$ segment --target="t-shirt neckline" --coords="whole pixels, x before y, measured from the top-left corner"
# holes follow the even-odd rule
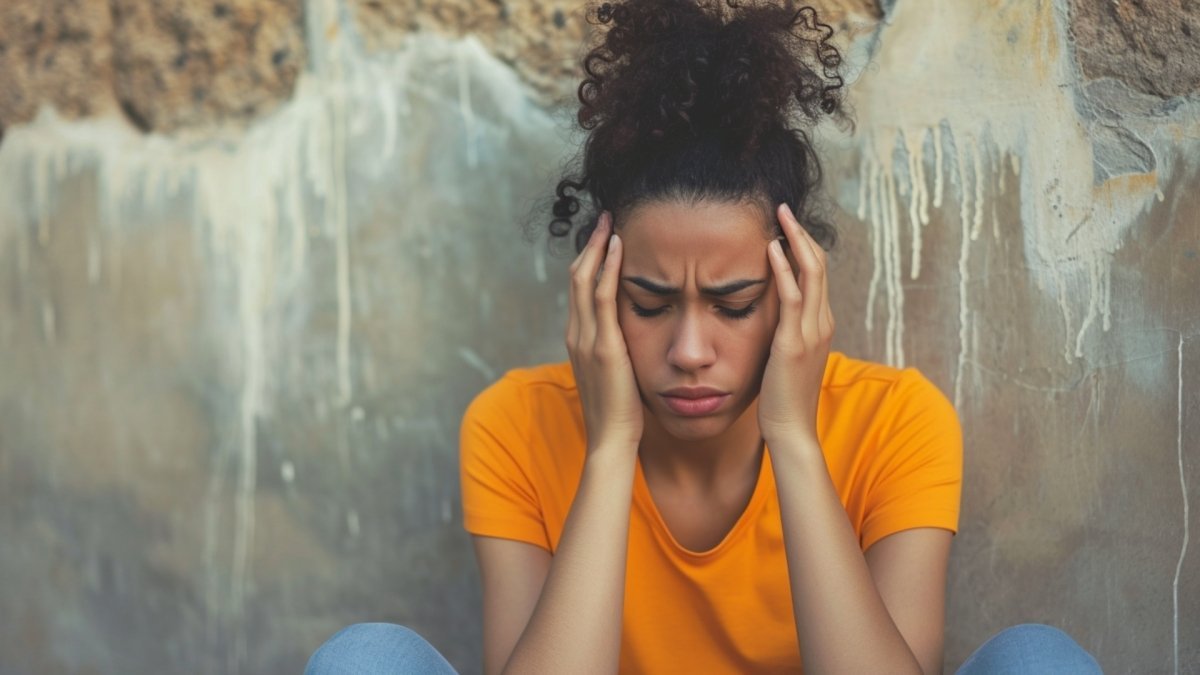
[[[774,487],[774,483],[769,450],[764,441],[763,453],[758,476],[751,498],[735,523],[720,542],[707,551],[694,551],[683,546],[676,540],[659,512],[644,476],[640,459],[635,464],[634,491],[634,502],[646,515],[650,523],[650,527],[660,544],[676,555],[698,563],[715,559],[725,550],[732,547],[745,530],[750,528]]]

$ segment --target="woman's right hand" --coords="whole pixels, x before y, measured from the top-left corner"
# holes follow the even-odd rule
[[[624,244],[612,231],[612,215],[607,211],[602,213],[588,243],[570,267],[571,286],[566,344],[582,404],[589,453],[601,448],[623,448],[636,453],[643,432],[643,411],[627,347],[617,319],[616,298]]]

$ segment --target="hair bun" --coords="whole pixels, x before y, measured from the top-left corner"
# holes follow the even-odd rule
[[[605,2],[592,12],[593,22],[610,26],[601,42],[584,60],[585,78],[579,89],[579,124],[588,131],[605,122],[619,128],[609,140],[627,148],[646,143],[668,142],[677,138],[692,138],[718,131],[729,136],[732,144],[753,148],[766,130],[790,125],[798,112],[812,122],[822,114],[835,114],[840,106],[838,91],[843,84],[836,71],[841,59],[838,50],[828,42],[833,29],[819,21],[812,7],[795,8],[794,4],[745,3],[727,0],[728,12],[712,3],[681,0],[633,0],[621,3]]]
[[[571,234],[577,213],[584,213],[582,227],[574,232],[579,250],[601,209],[622,209],[640,199],[668,194],[755,197],[768,204],[789,203],[823,245],[833,242],[833,231],[811,209],[810,198],[821,180],[820,167],[806,129],[826,114],[844,119],[839,52],[829,41],[834,31],[818,19],[815,9],[787,0],[626,0],[589,6],[589,21],[602,27],[583,61],[584,77],[578,89],[578,123],[588,133],[578,174],[565,176],[557,186],[549,231],[557,238]],[[581,197],[589,198],[590,208],[582,208]]]

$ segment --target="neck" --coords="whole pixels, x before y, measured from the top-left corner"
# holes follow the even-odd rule
[[[680,439],[669,434],[652,415],[647,414],[642,441],[639,447],[639,456],[644,474],[675,484],[711,489],[727,483],[739,483],[749,480],[756,481],[762,457],[763,445],[757,421],[757,398],[728,429],[714,437],[697,440]]]

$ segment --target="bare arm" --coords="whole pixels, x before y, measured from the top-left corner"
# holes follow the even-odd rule
[[[879,540],[866,551],[865,558],[877,588],[896,626],[917,658],[925,674],[941,673],[943,665],[945,610],[945,594],[948,562],[952,539],[951,531],[938,528],[916,528],[892,534]]]
[[[951,532],[940,530],[942,536],[914,535],[918,530],[901,532],[879,541],[871,550],[874,568],[869,567],[831,481],[819,447],[785,460],[790,451],[772,446],[772,462],[776,471],[794,611],[805,670],[816,673],[940,673],[945,566]],[[902,583],[925,574],[929,577],[912,589],[901,588]],[[886,602],[872,574],[877,574],[888,594]],[[942,570],[939,582],[935,571]],[[916,603],[904,608],[905,601]]]
[[[781,205],[778,214],[795,265],[785,257],[781,243],[771,242],[768,252],[780,298],[780,317],[760,395],[759,420],[775,469],[795,621],[805,670],[816,673],[940,673],[945,572],[950,531],[904,531],[878,541],[865,558],[829,473],[816,430],[816,412],[834,324],[828,302],[824,253],[795,219],[789,208]]]
[[[571,298],[566,342],[579,393],[587,435],[587,453],[580,481],[555,554],[533,552],[513,542],[476,540],[484,586],[485,656],[488,673],[615,673],[618,669],[632,490],[644,415],[616,311],[616,295],[622,248],[616,236],[610,243],[611,216],[603,215],[587,246],[571,266]]]
[[[589,458],[558,549],[553,556],[538,547],[517,542],[476,537],[476,548],[483,579],[485,673],[500,673],[616,673],[619,655],[629,519],[634,465],[616,454],[601,457],[598,453]],[[637,454],[625,453],[635,462]]]

